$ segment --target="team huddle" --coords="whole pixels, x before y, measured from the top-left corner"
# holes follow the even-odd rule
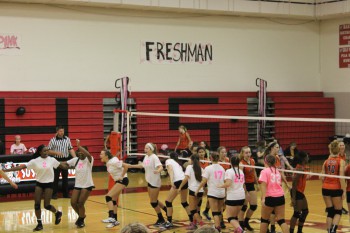
[[[193,150],[188,162],[183,164],[179,159],[177,152],[171,152],[163,165],[157,155],[156,145],[152,143],[147,143],[144,149],[145,155],[142,162],[136,165],[127,164],[112,155],[106,148],[100,152],[101,161],[106,164],[107,170],[115,182],[114,186],[110,189],[105,197],[108,210],[108,217],[101,221],[107,224],[106,228],[112,228],[119,225],[117,213],[117,201],[120,194],[129,183],[127,172],[129,168],[142,168],[145,172],[145,179],[148,184],[148,192],[151,205],[157,214],[158,218],[154,226],[165,229],[174,227],[173,222],[173,202],[179,193],[181,197],[181,203],[188,216],[190,223],[187,230],[194,230],[204,225],[202,214],[210,221],[209,208],[211,210],[215,228],[220,232],[225,226],[223,212],[236,233],[254,230],[248,222],[258,207],[257,192],[261,191],[261,214],[260,233],[276,232],[275,221],[279,225],[284,233],[293,233],[296,226],[298,233],[302,233],[303,226],[309,212],[306,198],[304,194],[306,184],[307,174],[297,174],[293,176],[292,186],[290,186],[283,172],[278,170],[283,168],[278,154],[280,145],[274,141],[267,146],[264,151],[264,166],[258,178],[255,168],[255,163],[249,147],[243,147],[238,156],[233,156],[228,160],[226,147],[219,147],[217,151],[210,153],[203,147],[198,147]],[[49,148],[43,145],[38,147],[33,159],[28,164],[1,171],[6,180],[4,172],[17,171],[27,168],[34,170],[36,174],[35,201],[34,207],[38,225],[32,231],[44,230],[41,219],[41,198],[44,193],[44,208],[54,213],[56,226],[61,222],[62,213],[50,204],[53,190],[54,170],[58,168],[66,170],[73,167],[76,171],[75,185],[71,198],[71,205],[79,217],[75,223],[78,228],[84,227],[86,218],[85,203],[94,187],[92,176],[93,158],[86,148],[77,139],[76,143],[77,149],[75,157],[67,161],[58,161],[52,157],[48,156]],[[326,206],[328,232],[335,233],[342,213],[342,196],[347,194],[347,202],[350,203],[350,181],[346,190],[344,179],[325,177],[323,181],[322,192]],[[323,173],[333,175],[350,175],[350,167],[345,168],[345,161],[340,155],[340,142],[334,141],[329,145],[330,155],[323,165]],[[165,167],[169,176],[171,186],[166,199],[164,203],[158,200],[161,184],[161,173]],[[294,211],[289,227],[285,221],[285,193],[281,183],[284,182],[291,195],[291,200]],[[308,165],[308,155],[302,151],[294,156],[295,170],[304,172],[309,170]],[[202,199],[206,194],[207,198],[205,210],[201,213]],[[18,187],[9,180],[14,189]],[[161,212],[165,212],[166,220]]]

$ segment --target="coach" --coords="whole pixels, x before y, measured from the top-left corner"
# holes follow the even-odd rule
[[[51,155],[59,161],[66,161],[70,159],[70,155],[74,157],[76,157],[76,155],[71,143],[70,138],[64,135],[64,127],[62,126],[57,126],[56,129],[56,135],[50,141],[48,146],[49,152],[47,153]],[[58,186],[59,178],[60,174],[62,174],[62,189],[63,197],[65,198],[69,198],[68,181],[68,170],[57,168],[58,169],[54,169],[54,181],[52,198],[57,199]]]

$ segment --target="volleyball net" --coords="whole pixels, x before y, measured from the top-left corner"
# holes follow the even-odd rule
[[[218,147],[223,146],[227,149],[228,158],[240,152],[242,147],[247,146],[251,148],[253,157],[255,157],[259,148],[258,138],[262,138],[268,143],[274,140],[277,140],[284,154],[288,158],[292,158],[294,154],[289,147],[297,146],[295,151],[303,151],[308,152],[311,162],[313,172],[320,172],[323,161],[328,157],[329,153],[328,145],[331,141],[336,140],[343,141],[345,146],[345,152],[350,150],[350,119],[312,118],[270,117],[230,116],[210,115],[178,114],[135,112],[129,112],[127,123],[127,155],[139,155],[144,153],[144,145],[149,142],[156,144],[159,152],[164,155],[169,152],[174,150],[179,139],[179,134],[178,127],[181,125],[185,126],[192,142],[198,143],[205,142],[209,151],[216,151]],[[262,122],[264,124],[263,133],[259,132]],[[130,125],[130,118],[137,119]],[[131,151],[131,146],[138,149]],[[186,148],[177,148],[181,150]]]

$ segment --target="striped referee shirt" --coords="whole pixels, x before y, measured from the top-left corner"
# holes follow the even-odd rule
[[[69,150],[73,149],[70,139],[66,136],[62,136],[64,137],[62,138],[55,136],[50,141],[48,147],[49,150],[52,150],[57,152],[61,152],[64,158],[68,158],[69,156]]]

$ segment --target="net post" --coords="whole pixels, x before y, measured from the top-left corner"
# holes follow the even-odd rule
[[[131,112],[127,112],[127,123],[126,121],[127,125],[127,144],[126,148],[127,146],[126,151],[128,157],[130,154],[130,120]]]

